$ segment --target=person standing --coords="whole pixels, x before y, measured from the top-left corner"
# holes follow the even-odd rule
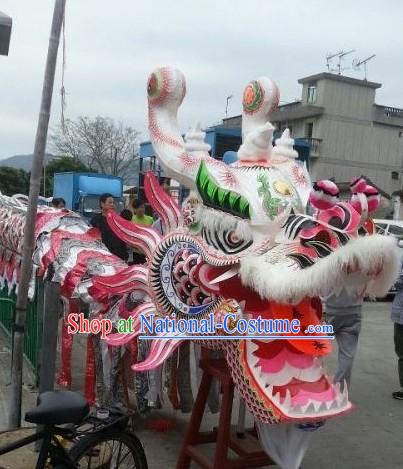
[[[151,216],[145,214],[145,204],[141,200],[137,200],[133,202],[134,214],[132,218],[132,222],[136,224],[150,226],[155,222]],[[146,259],[142,252],[139,251],[134,248],[133,251],[133,264],[145,264]]]
[[[132,218],[133,223],[139,224],[142,225],[151,225],[155,222],[151,216],[145,214],[145,205],[143,201],[138,200],[133,202],[134,214]]]
[[[334,294],[325,299],[326,313],[326,317],[327,323],[333,325],[333,330],[338,346],[338,367],[333,380],[341,383],[341,389],[344,389],[344,379],[349,387],[350,386],[353,364],[357,348],[359,335],[361,330],[363,298],[357,295],[350,295],[344,288],[338,295]]]
[[[56,208],[57,209],[64,209],[66,205],[66,203],[64,199],[62,198],[53,198],[51,202],[52,207]]]
[[[99,229],[101,233],[101,237],[102,241],[111,253],[125,261],[127,261],[129,256],[128,249],[124,241],[117,237],[108,224],[106,217],[107,211],[115,211],[115,201],[112,195],[106,192],[105,194],[101,195],[99,201],[100,203],[101,213],[96,215],[91,219],[90,224],[94,227]]]
[[[397,290],[392,304],[391,313],[391,318],[394,324],[394,340],[395,352],[398,358],[398,371],[400,390],[393,392],[392,397],[399,400],[403,400],[403,266],[395,286]]]

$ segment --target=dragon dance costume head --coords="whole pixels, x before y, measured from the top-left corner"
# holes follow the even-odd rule
[[[379,205],[379,194],[362,179],[353,182],[351,202],[340,202],[338,187],[332,181],[321,181],[312,186],[306,167],[299,159],[288,130],[272,145],[274,128],[269,121],[270,114],[279,104],[279,90],[271,79],[261,78],[248,84],[243,95],[242,144],[238,152],[238,160],[229,166],[211,157],[203,133],[197,128],[187,134],[185,143],[178,129],[177,113],[186,93],[185,77],[178,69],[162,68],[153,72],[148,80],[149,130],[154,149],[167,174],[192,190],[180,211],[174,202],[160,189],[154,176],[147,175],[145,186],[148,198],[164,224],[164,236],[149,227],[136,227],[113,214],[109,214],[109,222],[114,231],[127,242],[143,250],[147,257],[142,286],[145,303],[130,312],[139,326],[139,315],[154,312],[163,317],[175,313],[177,318],[203,318],[212,313],[218,318],[230,310],[239,318],[300,319],[302,336],[306,325],[321,324],[321,297],[346,288],[361,295],[384,296],[397,274],[399,259],[395,240],[374,233],[367,213]],[[296,337],[288,340],[252,339],[225,341],[211,340],[202,344],[223,350],[236,385],[251,412],[259,422],[273,423],[323,420],[351,409],[345,385],[343,392],[326,374],[321,360],[330,350],[330,341],[321,339],[300,340]],[[149,357],[142,363],[134,365],[135,370],[147,370],[161,364],[182,341],[179,332],[175,338],[153,340]],[[116,334],[109,338],[110,343],[121,344],[131,340],[132,336]]]

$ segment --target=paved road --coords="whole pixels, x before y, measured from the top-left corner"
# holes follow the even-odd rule
[[[391,392],[397,388],[396,360],[393,349],[393,326],[389,319],[390,303],[365,303],[363,324],[353,377],[351,399],[358,404],[357,409],[349,415],[330,422],[314,434],[311,447],[302,465],[302,469],[403,469],[403,402],[391,399]],[[146,427],[146,420],[138,422],[139,436],[145,447],[150,469],[174,468],[177,455],[183,438],[188,416],[174,413],[168,409],[158,414],[176,419],[175,428],[167,433],[157,433],[140,429]],[[0,340],[0,413],[0,429],[4,421],[4,409],[8,406],[4,396],[7,391],[3,380],[8,376],[7,353],[3,349],[5,342]],[[216,420],[215,416],[207,415],[204,422],[206,428]],[[24,402],[34,401],[34,395],[24,392]],[[335,356],[329,358],[329,368],[334,370]],[[78,347],[75,353],[81,356],[82,352]],[[153,412],[152,418],[158,416]],[[11,468],[18,469],[18,465]]]

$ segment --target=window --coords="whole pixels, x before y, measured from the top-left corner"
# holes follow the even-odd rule
[[[381,223],[375,225],[376,227],[376,232],[379,234],[386,234],[387,232],[387,227],[388,225]]]
[[[292,125],[290,125],[289,126],[288,121],[281,121],[277,122],[274,122],[272,123],[278,131],[282,133],[286,129],[288,128],[290,132],[290,135],[292,135]]]
[[[399,239],[403,239],[403,228],[399,226],[391,224],[389,227],[389,233]]]
[[[395,171],[392,171],[391,174],[392,180],[399,180],[399,172]]]
[[[305,138],[310,139],[312,138],[313,134],[313,122],[309,122],[305,124]]]
[[[307,99],[308,104],[312,104],[316,103],[317,93],[317,89],[316,84],[312,84],[308,86]]]

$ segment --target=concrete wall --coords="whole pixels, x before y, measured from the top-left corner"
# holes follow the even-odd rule
[[[365,174],[384,190],[389,193],[399,189],[401,181],[392,179],[392,171],[401,172],[403,161],[403,136],[398,128],[372,124],[367,124],[358,120],[354,121],[336,120],[333,116],[325,115],[318,120],[314,129],[314,136],[322,139],[320,150],[320,155],[316,160],[313,166],[319,177],[334,177],[339,181],[348,181],[356,174]]]
[[[318,91],[317,105],[325,107],[327,113],[339,116],[347,117],[351,117],[355,119],[363,119],[368,121],[372,121],[373,106],[375,98],[375,89],[356,85],[344,82],[340,82],[332,80],[324,80],[320,82],[322,86]]]

